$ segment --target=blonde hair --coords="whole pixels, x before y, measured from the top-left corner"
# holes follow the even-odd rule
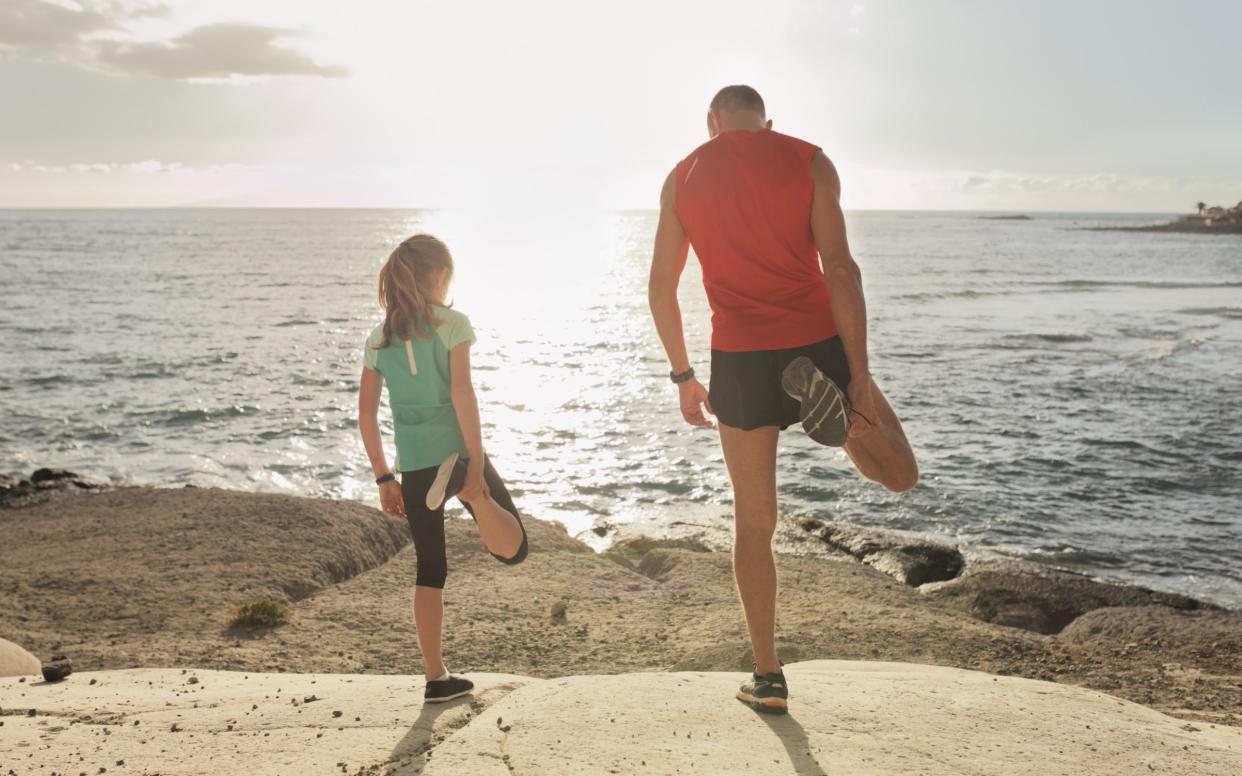
[[[422,289],[429,285],[435,272],[442,270],[449,272],[446,280],[451,278],[454,264],[449,249],[440,239],[427,234],[416,234],[403,241],[391,254],[379,272],[378,293],[379,304],[386,312],[383,328],[383,339],[378,349],[388,348],[393,337],[403,340],[415,337],[425,339],[431,336],[431,329],[441,322],[434,316]]]

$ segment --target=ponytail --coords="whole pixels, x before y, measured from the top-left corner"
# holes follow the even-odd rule
[[[379,272],[378,301],[387,314],[382,328],[383,338],[377,349],[387,348],[393,339],[406,340],[415,337],[425,339],[431,336],[432,329],[441,322],[433,314],[423,292],[436,270],[445,270],[451,274],[453,267],[452,257],[446,245],[432,235],[418,234],[405,240],[392,252]]]

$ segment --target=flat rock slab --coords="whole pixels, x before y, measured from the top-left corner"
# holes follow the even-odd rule
[[[41,661],[36,657],[18,645],[0,637],[0,677],[32,675],[41,675]]]
[[[39,679],[0,678],[0,773],[29,774],[127,774],[412,774],[421,773],[427,750],[492,703],[531,679],[506,674],[470,674],[476,685],[474,697],[424,707],[422,679],[404,675],[292,674],[170,669],[136,669],[75,673],[63,682],[48,684]]]
[[[495,704],[435,749],[424,773],[436,776],[533,776],[537,774],[773,774],[1017,774],[1154,773],[1219,776],[1242,773],[1242,729],[1184,722],[1113,696],[1076,687],[936,666],[881,662],[814,661],[785,666],[792,687],[791,714],[785,718],[757,714],[732,698],[744,674],[712,673],[647,673],[553,679],[525,686]]]

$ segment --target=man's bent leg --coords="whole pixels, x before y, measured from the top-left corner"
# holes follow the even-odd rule
[[[777,512],[775,466],[779,427],[769,426],[747,431],[720,423],[720,434],[722,450],[733,487],[735,510],[734,571],[759,675],[781,671],[775,648],[775,621],[777,578],[771,543],[776,526]]]
[[[876,384],[874,402],[878,417],[873,419],[877,425],[871,432],[848,440],[843,448],[859,472],[865,477],[882,485],[892,491],[901,492],[909,490],[917,484],[919,473],[913,450],[895,413],[880,389]]]

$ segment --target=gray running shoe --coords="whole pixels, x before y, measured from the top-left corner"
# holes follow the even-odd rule
[[[787,706],[788,690],[783,672],[760,675],[756,673],[752,674],[752,678],[741,686],[736,695],[738,699],[758,712],[772,714],[785,714],[788,710]]]
[[[813,364],[809,358],[800,356],[789,363],[782,373],[782,386],[785,392],[800,403],[800,416],[804,431],[814,440],[822,445],[841,447],[847,442],[849,435],[848,407],[846,398],[837,385]]]

